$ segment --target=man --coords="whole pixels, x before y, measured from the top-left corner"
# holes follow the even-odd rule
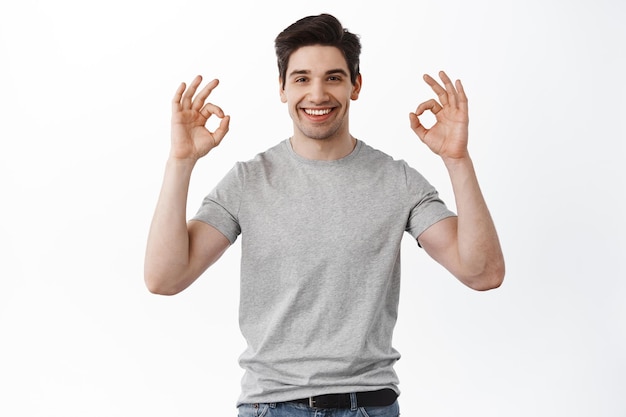
[[[444,72],[439,73],[443,86],[429,76],[423,77],[438,97],[420,104],[410,115],[411,130],[444,162],[452,182],[458,214],[451,212],[439,198],[437,192],[415,169],[372,148],[349,133],[349,103],[359,97],[362,79],[359,70],[360,40],[332,16],[326,14],[302,18],[281,32],[275,40],[279,71],[280,99],[287,104],[293,123],[293,135],[249,161],[236,164],[205,199],[193,220],[186,222],[186,202],[191,173],[196,162],[221,143],[228,130],[230,118],[217,105],[205,102],[219,81],[213,80],[198,92],[201,76],[179,87],[173,99],[171,149],[148,240],[145,267],[145,282],[152,293],[175,294],[187,288],[242,234],[240,327],[248,345],[239,362],[245,371],[238,405],[240,416],[303,416],[315,409],[327,409],[336,416],[376,415],[398,416],[398,379],[392,367],[400,354],[390,345],[398,307],[400,275],[400,241],[407,231],[428,254],[469,287],[481,291],[499,287],[504,277],[504,263],[496,231],[479,187],[468,151],[468,102],[460,80],[453,83]],[[437,122],[428,130],[418,120],[426,110],[434,113]],[[204,126],[213,114],[222,120],[213,133]]]

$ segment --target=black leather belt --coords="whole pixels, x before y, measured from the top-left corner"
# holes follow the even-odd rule
[[[350,394],[328,394],[289,401],[307,405],[314,408],[351,408]],[[387,406],[393,404],[397,398],[397,394],[392,389],[384,389],[382,390],[356,393],[356,401],[358,407],[366,407]]]

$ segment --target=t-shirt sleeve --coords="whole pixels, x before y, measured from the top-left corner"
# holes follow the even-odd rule
[[[231,244],[235,242],[241,230],[238,218],[239,209],[241,205],[241,201],[243,194],[243,175],[240,162],[233,167],[215,187],[204,199],[200,207],[192,219],[204,222],[214,227],[227,237]]]
[[[406,227],[406,231],[416,239],[427,229],[434,224],[443,219],[457,215],[449,209],[439,195],[436,189],[418,172],[414,169],[406,165],[405,170],[407,178],[407,184],[409,195],[412,200],[412,208],[409,215]]]

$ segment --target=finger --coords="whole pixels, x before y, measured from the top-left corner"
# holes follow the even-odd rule
[[[180,103],[182,96],[182,95],[186,88],[186,84],[184,82],[179,85],[179,86],[175,93],[174,97],[172,99],[172,111],[176,111],[180,109]]]
[[[437,81],[427,74],[425,74],[423,78],[426,83],[430,86],[438,97],[442,105],[448,105],[448,95],[446,91]]]
[[[427,101],[420,104],[417,108],[415,112],[416,115],[418,116],[422,115],[425,111],[429,110],[430,111],[435,115],[443,109],[443,108],[435,99],[431,99]]]
[[[202,81],[202,76],[198,75],[194,79],[182,96],[182,108],[191,108],[192,99],[198,87]]]
[[[419,138],[423,140],[428,131],[421,123],[416,113],[409,113],[410,125],[412,130],[416,133]]]
[[[213,133],[213,135],[215,146],[219,145],[229,129],[230,116],[224,116],[221,120],[219,125],[217,129]]]
[[[468,111],[468,99],[461,82],[460,80],[456,80],[455,84],[458,94],[459,108],[466,112]]]
[[[225,116],[223,110],[218,106],[211,103],[206,103],[199,111],[199,112],[203,117],[207,119],[211,117],[211,115],[215,115],[220,118],[222,118]]]
[[[205,86],[198,94],[193,100],[192,106],[191,106],[193,110],[198,110],[202,108],[205,100],[206,100],[213,90],[219,83],[218,79],[214,79]]]
[[[448,102],[452,107],[457,108],[457,92],[451,80],[448,76],[444,71],[439,71],[439,75],[445,87],[448,100]]]

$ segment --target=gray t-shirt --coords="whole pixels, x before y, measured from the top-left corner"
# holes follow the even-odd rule
[[[352,153],[342,159],[331,161],[306,160],[294,152],[287,139],[249,161],[237,163],[204,200],[194,219],[213,225],[233,243],[241,233],[242,244],[240,309],[239,314],[240,328],[248,346],[240,357],[240,364],[245,371],[238,403],[280,402],[322,394],[366,391],[388,388],[398,391],[398,380],[393,366],[400,356],[391,343],[398,310],[400,279],[400,259],[401,239],[405,231],[416,238],[431,225],[454,214],[440,200],[436,191],[415,169],[359,141]]]

